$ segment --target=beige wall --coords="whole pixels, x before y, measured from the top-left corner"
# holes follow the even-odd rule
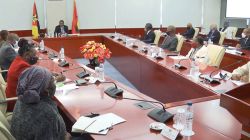
[[[160,26],[160,0],[117,0],[117,28],[143,28],[146,22],[151,22],[156,27]],[[80,26],[81,29],[91,29],[110,28],[114,28],[115,21],[114,10],[114,0],[76,0],[77,4]],[[196,26],[201,26],[202,10],[201,0],[163,0],[163,26],[165,27],[171,24],[181,27],[186,26],[187,22],[192,22]],[[5,13],[0,15],[0,29],[17,30],[31,30],[32,8],[34,0],[0,0],[0,13]],[[43,0],[36,0],[40,24],[43,29],[45,26],[45,17],[47,17],[48,28],[53,31],[56,24],[57,26],[59,19],[64,19],[66,24],[71,28],[72,17],[73,13],[73,0],[46,1],[45,5]],[[205,5],[204,12],[204,26],[207,30],[210,23],[215,23],[219,24],[220,20],[220,8],[221,0],[203,0]]]

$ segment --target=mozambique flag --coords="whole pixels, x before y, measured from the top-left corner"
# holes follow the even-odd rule
[[[73,14],[72,27],[72,34],[80,33],[79,32],[79,24],[77,10],[76,5],[76,1],[74,0]]]
[[[37,12],[36,3],[34,2],[33,8],[33,12],[32,27],[32,35],[34,39],[38,38],[40,30],[40,25],[38,20],[38,16]]]

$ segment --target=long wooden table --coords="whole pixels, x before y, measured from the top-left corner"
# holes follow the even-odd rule
[[[147,140],[167,140],[159,132],[151,131],[149,128],[149,123],[155,122],[146,115],[150,110],[142,110],[134,106],[135,101],[123,100],[116,100],[104,94],[104,89],[110,86],[109,84],[96,86],[96,85],[83,86],[65,95],[61,94],[56,94],[55,99],[60,109],[67,118],[72,124],[82,115],[90,114],[92,112],[103,114],[112,112],[122,117],[127,120],[126,122],[118,125],[105,136],[97,135],[91,135],[91,137],[97,140]],[[194,127],[195,135],[191,137],[180,137],[177,139],[204,140],[234,140],[240,138],[240,132],[241,124],[228,112],[218,105],[218,95],[214,95],[213,97],[207,98],[202,98],[195,100],[194,109]],[[65,68],[58,67],[58,62],[47,60],[48,56],[45,54],[39,54],[39,57],[44,58],[44,60],[40,60],[37,65],[45,67],[54,72],[61,72],[64,70],[75,68],[80,66],[73,60],[67,57],[66,59],[71,65]],[[149,100],[154,100],[154,99],[134,90],[129,88],[118,82],[106,77],[106,81],[112,81],[116,83],[118,87],[124,90],[124,97]],[[75,69],[64,73],[66,77],[72,80],[77,79],[76,74],[82,71],[81,69]],[[175,114],[176,109],[185,106],[178,106],[188,101],[184,101],[177,103],[167,104],[168,107],[171,107],[167,110]],[[170,121],[166,124],[171,127],[173,122]],[[93,70],[86,68],[88,72],[93,73]],[[53,50],[48,49],[51,53]]]
[[[189,73],[189,69],[185,70],[177,70],[173,68],[174,60],[169,58],[159,61],[152,58],[138,51],[138,50],[127,47],[122,43],[109,37],[109,35],[85,35],[77,37],[55,38],[50,38],[45,40],[45,44],[58,51],[60,50],[61,46],[63,46],[65,50],[66,55],[72,58],[79,58],[83,55],[80,54],[79,47],[87,42],[87,41],[92,40],[103,43],[111,49],[112,53],[112,58],[108,61],[114,66],[141,92],[151,97],[164,103],[169,103],[194,99],[213,96],[218,94],[217,91],[227,91],[236,87],[231,81],[221,81],[221,85],[212,85],[200,82],[194,82],[191,78],[187,76]],[[204,70],[200,71],[204,74],[208,74],[217,69],[213,67],[209,67]],[[188,60],[181,63],[189,68],[190,65]]]

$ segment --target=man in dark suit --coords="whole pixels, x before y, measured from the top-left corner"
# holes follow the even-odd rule
[[[151,23],[148,23],[146,24],[144,29],[145,33],[143,40],[143,42],[148,43],[154,43],[155,38],[155,34],[153,30],[153,27]]]
[[[176,50],[178,43],[178,39],[175,33],[176,29],[174,26],[171,25],[167,27],[167,34],[161,46],[160,47],[164,49],[166,49],[170,51],[176,51]]]
[[[242,33],[242,38],[240,40],[240,44],[236,44],[238,45],[236,47],[244,49],[246,49],[250,50],[250,27],[245,29],[244,29]]]
[[[61,36],[69,34],[68,33],[68,26],[64,25],[64,21],[62,20],[60,20],[59,23],[60,24],[55,27],[54,35],[57,36]]]
[[[187,29],[185,33],[182,35],[187,39],[192,39],[195,33],[195,31],[191,23],[188,23],[187,25]]]
[[[225,21],[223,26],[224,27],[219,30],[221,32],[225,32],[229,26],[229,21]]]
[[[219,41],[221,36],[219,30],[218,32],[217,25],[216,24],[212,24],[211,26],[210,24],[210,31],[205,40],[208,41],[209,41],[209,40],[213,42],[213,44],[219,44]]]
[[[15,43],[16,45],[19,38],[16,34],[12,33],[11,32],[8,36],[7,41],[3,43],[0,49],[0,66],[2,70],[8,70],[12,62],[15,58],[17,54],[14,49]],[[7,76],[7,71],[6,73],[2,73],[4,79],[6,80]]]

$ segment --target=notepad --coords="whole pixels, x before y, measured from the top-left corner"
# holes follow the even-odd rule
[[[93,118],[85,117],[84,116],[80,117],[77,121],[72,127],[72,132],[76,132],[81,133],[85,132],[95,134],[99,134],[104,135],[108,133],[109,129],[115,125],[119,124],[126,121],[126,120],[112,113],[108,113],[108,114],[101,115]]]

